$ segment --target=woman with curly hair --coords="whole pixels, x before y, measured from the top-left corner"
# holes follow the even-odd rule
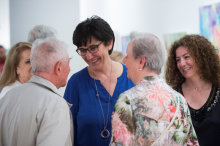
[[[205,37],[198,35],[187,35],[182,38],[174,43],[171,48],[169,53],[167,62],[166,67],[165,78],[167,83],[184,96],[187,102],[189,107],[193,125],[195,129],[196,133],[198,137],[199,143],[202,146],[212,145],[212,146],[220,144],[220,107],[220,102],[218,101],[220,88],[220,60],[216,51],[214,47]]]

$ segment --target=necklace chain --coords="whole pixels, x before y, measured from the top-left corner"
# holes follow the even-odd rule
[[[107,115],[107,119],[105,123],[105,118],[101,103],[100,98],[98,93],[98,89],[95,81],[94,71],[93,73],[93,76],[96,89],[97,94],[95,95],[98,97],[101,109],[104,121],[104,129],[101,134],[103,136],[103,131],[107,131],[108,132],[107,128],[108,120],[109,109],[110,99],[110,94],[111,86],[112,72],[112,60],[111,63],[111,73],[110,80],[109,95],[108,110]],[[105,136],[107,137],[103,137],[106,138],[110,136],[109,135]]]

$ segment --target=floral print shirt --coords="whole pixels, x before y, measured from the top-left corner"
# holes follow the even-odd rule
[[[178,97],[180,101],[180,105],[179,110],[173,124],[172,124],[170,128],[163,136],[154,146],[178,146],[199,145],[195,131],[192,125],[190,114],[187,104],[183,96],[168,86],[163,78],[159,76],[147,76],[134,87],[120,95],[116,103],[114,111],[112,117],[112,137],[110,145],[113,146],[150,146],[164,131],[171,121],[176,111],[177,107]]]

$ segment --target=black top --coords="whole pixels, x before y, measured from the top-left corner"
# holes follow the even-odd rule
[[[220,88],[216,86],[216,87],[213,86],[208,99],[204,105],[199,109],[194,109],[188,105],[188,107],[189,107],[193,125],[196,132],[197,136],[200,146],[220,146],[220,102],[218,102],[220,94]],[[173,88],[184,96],[182,90],[182,86],[176,86],[178,87]]]

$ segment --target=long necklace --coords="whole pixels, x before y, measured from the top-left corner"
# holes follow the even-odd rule
[[[101,135],[103,138],[108,138],[110,136],[110,132],[107,130],[108,118],[109,111],[110,97],[111,84],[112,72],[112,60],[111,63],[111,73],[110,82],[109,95],[108,110],[107,115],[107,119],[105,123],[105,118],[101,103],[100,98],[98,92],[97,86],[94,78],[94,81],[97,93],[96,96],[98,97],[99,101],[103,116],[104,122],[104,130],[102,130]],[[107,136],[104,136],[104,132],[106,131],[107,132]],[[93,79],[94,77],[94,71],[93,73]]]

